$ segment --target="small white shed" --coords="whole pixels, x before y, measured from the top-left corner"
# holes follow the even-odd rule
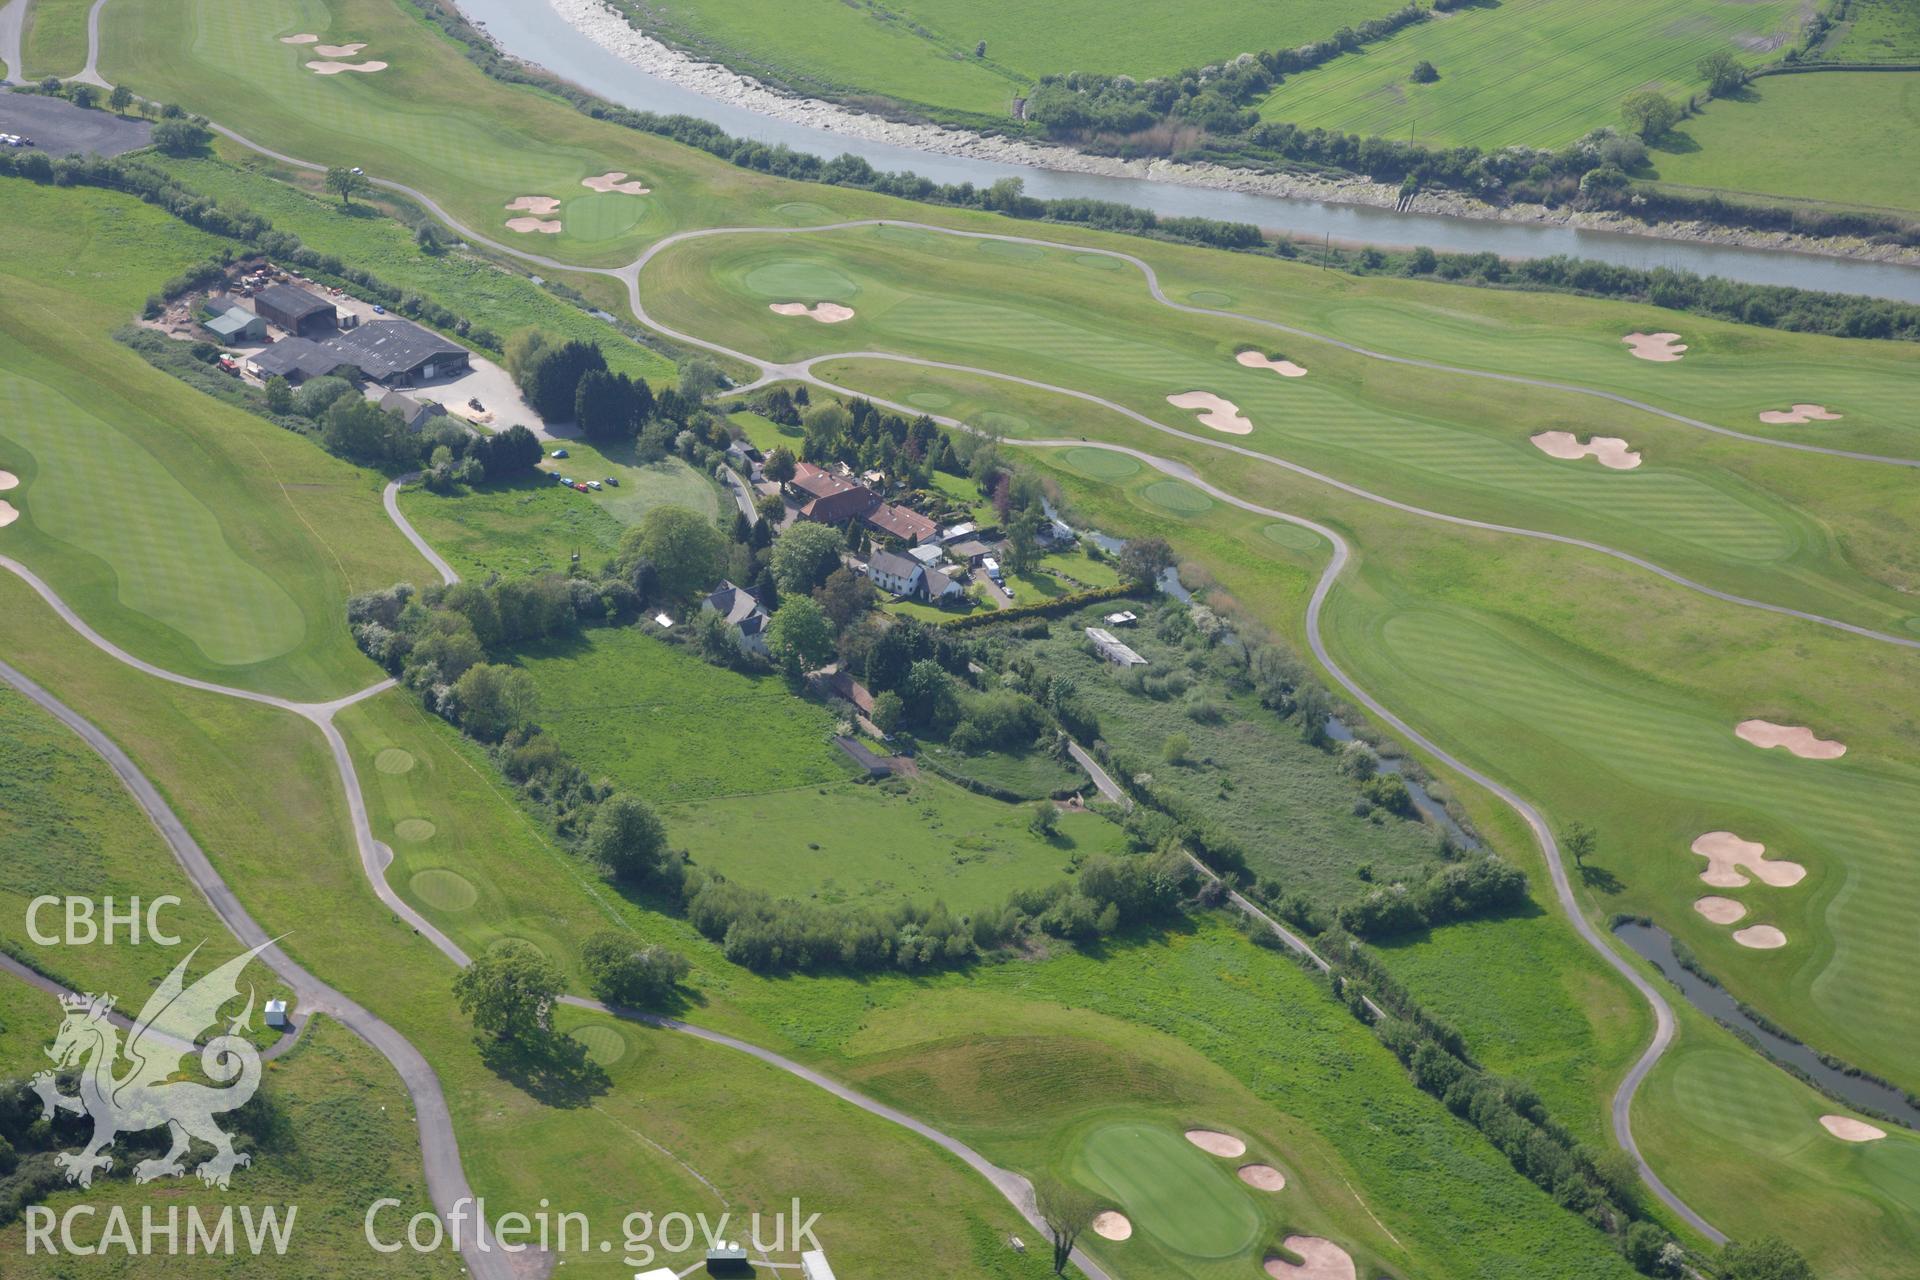
[[[264,1014],[266,1025],[273,1028],[284,1029],[290,1025],[287,1001],[274,999],[268,1001],[264,1007]]]
[[[811,1250],[803,1252],[801,1258],[802,1270],[805,1280],[836,1280],[823,1250]]]

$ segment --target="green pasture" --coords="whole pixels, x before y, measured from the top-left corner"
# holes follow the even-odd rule
[[[279,166],[231,143],[222,148],[237,158],[234,163],[214,157],[176,158],[156,154],[153,159],[183,184],[222,203],[246,208],[269,218],[278,229],[296,234],[307,247],[334,255],[396,287],[427,297],[503,339],[523,327],[535,327],[566,338],[598,342],[613,369],[646,379],[656,387],[675,376],[671,362],[517,273],[477,254],[459,250],[423,253],[407,224],[360,200],[348,207],[318,189],[317,176]]]
[[[1379,884],[1423,878],[1436,856],[1437,834],[1422,824],[1385,814],[1355,815],[1358,786],[1340,773],[1337,756],[1302,740],[1297,729],[1206,670],[1203,658],[1159,639],[1145,624],[1126,633],[1126,641],[1149,660],[1149,684],[1088,653],[1082,629],[1116,606],[1099,605],[1055,622],[1050,638],[1020,644],[1040,668],[1072,677],[1121,773],[1149,774],[1148,788],[1181,811],[1203,815],[1209,827],[1237,847],[1254,876],[1335,905],[1361,895],[1369,887],[1356,873],[1364,865]],[[1189,739],[1188,757],[1178,765],[1162,758],[1161,744],[1177,733]],[[1169,672],[1191,687],[1176,693],[1164,681]]]
[[[29,1249],[21,1220],[0,1228],[0,1249],[9,1259],[7,1275],[25,1280],[66,1280],[79,1272],[91,1277],[151,1277],[260,1276],[274,1280],[342,1274],[414,1280],[446,1275],[446,1256],[413,1252],[377,1253],[367,1247],[363,1226],[370,1204],[385,1197],[399,1201],[381,1218],[382,1228],[431,1211],[409,1097],[390,1064],[354,1034],[327,1017],[315,1017],[296,1048],[266,1066],[257,1102],[274,1118],[275,1139],[263,1148],[244,1138],[236,1145],[254,1155],[252,1164],[235,1172],[230,1192],[203,1186],[193,1175],[136,1186],[124,1161],[89,1189],[60,1187],[40,1201],[59,1215],[78,1205],[91,1207],[95,1216],[74,1218],[76,1244],[104,1241],[110,1211],[124,1210],[139,1242],[143,1211],[164,1229],[170,1211],[180,1214],[179,1248],[169,1251],[163,1234],[150,1254],[128,1253],[110,1243],[79,1266],[65,1250]],[[280,1256],[270,1246],[257,1257],[247,1251],[241,1217],[235,1212],[236,1256],[212,1258],[187,1249],[187,1211],[195,1208],[210,1228],[238,1202],[258,1208],[296,1206],[288,1250]],[[8,1007],[12,992],[24,987],[9,975],[0,975],[0,1008]],[[26,1037],[6,1034],[0,1044]],[[196,1145],[195,1158],[208,1154]]]
[[[1033,808],[979,796],[939,777],[928,775],[913,780],[870,784],[844,782],[716,798],[668,810],[665,816],[672,844],[729,879],[798,900],[888,908],[904,901],[926,906],[938,901],[963,914],[1000,906],[1014,890],[1043,888],[1069,875],[1076,860],[1097,853],[1119,854],[1126,844],[1119,825],[1087,811],[1062,813],[1057,836],[1047,840],[1027,830]]]
[[[1789,0],[1682,0],[1618,0],[1601,7],[1575,0],[1504,0],[1495,6],[1467,6],[1408,27],[1392,37],[1284,80],[1259,108],[1263,118],[1353,133],[1415,140],[1438,146],[1476,145],[1488,150],[1519,144],[1556,148],[1602,125],[1620,125],[1618,103],[1634,90],[1653,88],[1681,98],[1702,88],[1694,65],[1707,54],[1728,50],[1750,65],[1770,61],[1800,31],[1801,10]],[[1419,61],[1430,61],[1440,74],[1436,83],[1413,84],[1409,74]]]
[[[1683,122],[1671,138],[1652,149],[1653,172],[1664,183],[1693,188],[1715,188],[1749,195],[1790,197],[1819,205],[1862,206],[1908,211],[1920,209],[1920,175],[1909,161],[1920,142],[1920,72],[1866,72],[1862,71],[1773,76],[1757,79],[1737,97],[1712,101],[1701,114]],[[1860,122],[1871,119],[1874,127],[1861,129]]]
[[[525,478],[462,488],[443,496],[414,485],[402,490],[399,502],[410,523],[465,576],[567,572],[576,555],[585,571],[597,571],[616,551],[622,534],[655,505],[672,504],[713,515],[720,500],[715,486],[681,459],[670,457],[651,464],[639,464],[630,445],[594,446],[583,441],[567,440],[569,459],[544,461],[540,470]],[[559,475],[584,480],[618,477],[620,484],[585,494],[559,485]]]
[[[960,752],[940,743],[921,743],[918,758],[924,767],[930,763],[951,773],[1033,801],[1068,791],[1092,791],[1088,775],[1067,757],[1058,757],[1045,750]]]
[[[26,5],[22,34],[22,68],[13,69],[17,80],[34,81],[50,76],[65,78],[79,73],[85,66],[88,46],[87,17],[93,0],[22,0]]]
[[[594,777],[605,777],[656,805],[828,784],[846,779],[850,765],[828,739],[834,723],[824,706],[795,697],[779,677],[742,675],[712,666],[688,650],[667,644],[637,628],[584,630],[576,636],[522,649],[515,660],[538,684],[540,724]]]
[[[1853,0],[1847,7],[1845,17],[1818,47],[1817,54],[1822,61],[1909,61],[1920,59],[1920,10],[1907,0]]]
[[[1043,4],[1021,4],[1011,0],[903,0],[858,7],[827,0],[782,4],[772,0],[700,0],[668,6],[637,0],[629,6],[647,31],[657,31],[750,73],[834,97],[883,96],[943,115],[975,116],[1009,122],[1013,97],[1024,96],[1039,76],[1073,71],[1129,74],[1140,80],[1225,61],[1242,53],[1309,43],[1379,13],[1349,0],[1306,0],[1277,9],[1247,0],[1204,0],[1174,9],[1139,10],[1116,23],[1111,10],[1090,0],[1049,0]],[[986,58],[974,56],[980,41],[986,42]]]
[[[1759,597],[1820,599],[1825,609],[1883,625],[1909,616],[1912,604],[1874,561],[1905,556],[1901,551],[1868,551],[1860,567],[1841,543],[1868,536],[1853,465],[1789,454],[1756,458],[1752,447],[1595,398],[1392,366],[1310,340],[1286,340],[1285,353],[1309,367],[1308,377],[1288,379],[1235,363],[1236,352],[1283,336],[1215,317],[1176,317],[1150,299],[1137,275],[1082,271],[1063,250],[1040,254],[1022,266],[1023,286],[1009,292],[1002,264],[982,254],[983,242],[920,233],[905,247],[880,227],[814,235],[714,237],[676,246],[650,263],[647,276],[663,321],[778,361],[848,349],[892,351],[1092,391],[1195,439],[1186,443],[1107,411],[1098,422],[1100,437],[1182,458],[1212,475],[1241,463],[1222,459],[1216,441],[1310,466],[1392,497],[1457,514],[1596,539]],[[785,263],[822,265],[853,282],[855,319],[831,328],[766,312],[757,278]],[[825,372],[839,384],[901,404],[929,391],[952,399],[955,381],[971,381],[975,398],[998,392],[993,379],[870,360],[834,362]],[[1552,429],[1627,437],[1647,461],[1632,473],[1548,458],[1528,438]],[[1064,436],[1059,395],[1019,387],[1000,418],[1010,439]],[[1252,435],[1219,434],[1165,401],[1196,389],[1227,397],[1253,423]],[[1862,480],[1892,519],[1920,519],[1920,502],[1899,473]],[[1179,481],[1155,479],[1146,494],[1172,515],[1199,516],[1212,501]],[[1898,568],[1920,582],[1920,563]]]
[[[373,679],[373,668],[354,650],[340,616],[346,594],[411,573],[419,561],[380,508],[381,477],[327,455],[313,443],[191,390],[110,339],[165,277],[207,256],[218,243],[126,197],[91,190],[46,188],[13,181],[7,188],[12,253],[0,265],[8,305],[0,315],[0,467],[18,475],[22,485],[7,495],[22,517],[0,533],[0,548],[31,566],[102,633],[142,656],[194,675],[297,695],[343,692]]]

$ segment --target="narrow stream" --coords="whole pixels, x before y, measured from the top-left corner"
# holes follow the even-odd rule
[[[1655,966],[1696,1009],[1750,1037],[1764,1055],[1804,1073],[1829,1095],[1869,1112],[1887,1116],[1908,1127],[1920,1130],[1920,1109],[1899,1089],[1838,1070],[1822,1061],[1810,1047],[1784,1037],[1753,1020],[1729,993],[1680,965],[1669,933],[1659,927],[1628,921],[1616,926],[1613,932],[1635,952]]]

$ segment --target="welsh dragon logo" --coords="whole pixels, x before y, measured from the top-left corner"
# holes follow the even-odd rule
[[[31,1081],[49,1119],[59,1110],[91,1116],[96,1127],[84,1150],[55,1156],[70,1182],[89,1187],[96,1170],[110,1169],[114,1161],[102,1153],[120,1135],[166,1126],[173,1144],[163,1156],[138,1162],[133,1173],[139,1183],[183,1175],[191,1139],[198,1139],[216,1149],[195,1171],[205,1184],[227,1189],[233,1169],[250,1163],[250,1156],[234,1151],[230,1136],[215,1123],[214,1116],[243,1106],[257,1091],[262,1070],[259,1052],[240,1034],[249,1024],[254,1003],[251,988],[245,1010],[199,1050],[201,1071],[221,1088],[174,1078],[182,1058],[195,1051],[195,1039],[218,1022],[219,1009],[239,996],[238,977],[249,961],[270,943],[263,943],[187,986],[184,977],[198,946],[171,971],[135,1018],[123,1045],[113,1016],[114,998],[107,995],[61,996],[65,1018],[47,1054],[60,1070],[79,1069],[78,1096],[59,1094],[54,1070],[41,1071]]]

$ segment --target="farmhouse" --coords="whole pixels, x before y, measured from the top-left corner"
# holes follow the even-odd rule
[[[924,572],[921,585],[923,594],[928,601],[934,603],[959,599],[964,596],[965,590],[962,583],[939,569],[927,568]]]
[[[810,520],[837,525],[863,517],[879,503],[879,498],[864,486],[848,478],[833,474],[807,462],[799,462],[791,484],[800,500],[800,516]]]
[[[433,402],[421,401],[397,391],[389,391],[378,400],[381,410],[398,415],[409,429],[418,432],[434,418],[446,416],[448,412],[443,405]]]
[[[362,371],[367,378],[383,385],[411,385],[418,381],[455,376],[469,370],[471,354],[465,349],[412,322],[392,318],[367,322],[328,340],[327,345]]]
[[[331,302],[310,292],[290,285],[274,284],[262,289],[254,298],[254,310],[260,318],[296,337],[306,337],[338,330],[338,312]]]
[[[350,362],[325,344],[298,337],[284,339],[247,358],[246,371],[264,380],[279,376],[296,385],[308,379],[332,374]]]
[[[743,649],[763,657],[767,652],[765,633],[771,619],[754,595],[726,580],[722,580],[716,589],[703,600],[702,610],[718,614],[738,635]]]
[[[266,342],[268,335],[265,321],[256,314],[224,298],[217,302],[210,299],[208,308],[212,315],[202,324],[221,342],[232,345]]]
[[[877,589],[901,596],[919,595],[928,570],[914,559],[888,551],[877,551],[868,560],[868,576]]]
[[[1111,632],[1103,628],[1087,627],[1085,633],[1099,654],[1108,661],[1122,666],[1145,665],[1147,660],[1115,637]]]
[[[924,542],[934,537],[937,527],[934,521],[906,507],[895,504],[882,504],[866,514],[865,523],[882,534],[910,545]]]

